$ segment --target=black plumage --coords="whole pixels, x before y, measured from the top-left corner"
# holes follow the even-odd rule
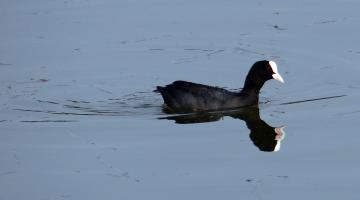
[[[257,105],[259,100],[259,94],[260,90],[266,81],[274,78],[283,83],[283,80],[277,71],[277,67],[275,63],[276,62],[263,60],[255,63],[251,68],[246,77],[243,89],[239,92],[234,92],[221,88],[184,81],[176,81],[164,87],[158,86],[156,91],[160,92],[164,100],[164,102],[168,108],[175,112],[191,112],[228,109],[253,105]]]

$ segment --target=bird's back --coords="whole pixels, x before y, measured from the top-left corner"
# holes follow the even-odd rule
[[[163,97],[165,104],[172,109],[179,111],[193,111],[210,110],[214,110],[225,109],[232,106],[228,106],[239,97],[239,93],[231,92],[222,88],[209,86],[200,84],[183,81],[176,81],[171,84],[167,85],[164,87],[156,87]]]

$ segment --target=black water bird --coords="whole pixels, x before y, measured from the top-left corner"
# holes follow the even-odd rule
[[[156,91],[161,93],[167,108],[176,113],[196,112],[229,109],[254,105],[258,105],[259,99],[259,91],[267,80],[274,79],[284,84],[284,81],[278,72],[276,63],[273,61],[262,60],[254,63],[247,75],[246,78],[243,89],[239,92],[232,92],[222,88],[205,85],[184,81],[176,81],[164,87],[158,86]]]

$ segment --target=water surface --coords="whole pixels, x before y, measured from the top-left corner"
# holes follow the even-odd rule
[[[360,50],[356,42],[360,31],[358,24],[358,1],[306,2],[296,3],[284,1],[234,1],[222,2],[208,1],[188,2],[178,1],[166,2],[161,0],[137,2],[105,0],[95,1],[49,1],[28,2],[4,1],[0,3],[0,170],[0,199],[238,199],[340,199],[359,199],[358,170],[360,164],[357,126],[360,112],[358,104],[360,87],[359,72]],[[274,81],[267,82],[261,93],[261,103],[258,109],[217,112],[204,115],[170,115],[163,112],[161,96],[152,92],[156,85],[163,85],[179,79],[223,87],[235,90],[242,87],[246,73],[254,62],[263,59],[275,60],[285,81],[284,86]]]

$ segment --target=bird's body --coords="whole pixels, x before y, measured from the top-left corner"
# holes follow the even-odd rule
[[[254,105],[258,105],[259,92],[264,83],[269,79],[273,78],[283,82],[282,78],[277,72],[277,68],[275,62],[271,61],[258,61],[253,65],[248,74],[245,81],[244,88],[239,92],[232,92],[222,88],[200,84],[184,81],[176,81],[164,87],[158,86],[156,91],[160,92],[168,108],[175,112],[193,112],[215,110],[221,110]]]
[[[200,84],[184,81],[176,81],[171,84],[167,85],[163,87],[158,86],[156,90],[160,92],[164,99],[164,103],[170,108],[175,111],[179,112],[180,111],[184,112],[193,111],[216,110],[227,109],[246,106],[256,103],[258,100],[258,96],[250,96],[251,98],[245,98],[250,95],[244,93],[238,92],[232,92],[222,88],[216,87]]]

